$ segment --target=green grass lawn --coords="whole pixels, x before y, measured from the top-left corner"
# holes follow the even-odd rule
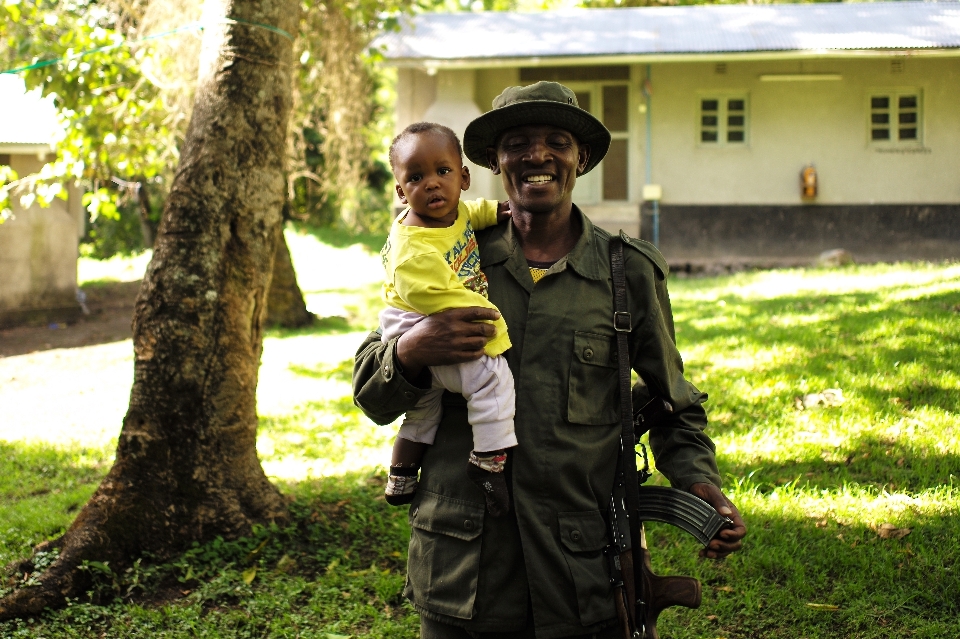
[[[698,576],[705,588],[699,611],[671,609],[662,614],[660,628],[664,639],[960,637],[960,311],[960,265],[902,264],[846,267],[838,270],[784,270],[670,282],[678,336],[690,380],[710,395],[708,409],[726,491],[739,506],[750,529],[744,551],[718,563],[696,559],[697,543],[680,531],[661,525],[648,526],[655,571]],[[0,623],[0,637],[357,637],[415,637],[418,620],[401,596],[408,529],[404,510],[388,507],[381,498],[383,475],[376,464],[385,461],[392,431],[371,425],[349,402],[349,348],[375,320],[376,286],[317,292],[307,286],[307,295],[337,295],[338,317],[307,331],[269,333],[264,357],[285,383],[260,385],[261,433],[257,444],[265,467],[293,500],[289,527],[257,530],[254,536],[234,542],[214,541],[162,565],[145,561],[118,576],[107,567],[90,566],[99,579],[90,599],[33,620]],[[0,562],[11,561],[36,543],[61,532],[109,467],[113,443],[100,441],[68,445],[0,440]],[[299,384],[316,391],[317,397],[291,406],[273,396]]]

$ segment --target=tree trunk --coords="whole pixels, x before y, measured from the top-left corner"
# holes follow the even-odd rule
[[[151,218],[152,211],[147,188],[147,182],[145,178],[141,178],[137,183],[138,212],[143,243],[145,248],[153,248],[155,243],[156,231],[155,224]]]
[[[170,196],[165,204],[154,253],[137,300],[134,318],[135,377],[113,468],[62,538],[38,546],[38,550],[60,549],[58,560],[38,578],[42,585],[20,588],[0,601],[0,619],[29,615],[65,604],[64,597],[82,594],[86,585],[77,567],[85,560],[107,561],[117,571],[146,551],[167,557],[192,543],[218,536],[235,537],[249,532],[252,524],[285,518],[285,500],[265,476],[256,455],[256,391],[266,297],[278,240],[285,189],[283,159],[291,96],[292,40],[263,24],[295,34],[299,15],[297,0],[208,0],[204,8],[205,34],[195,106]],[[28,559],[20,569],[33,568]]]
[[[298,284],[290,253],[289,248],[281,232],[275,255],[272,280],[270,286],[267,307],[267,325],[288,328],[295,328],[309,325],[314,319],[314,315],[307,310],[301,290]]]

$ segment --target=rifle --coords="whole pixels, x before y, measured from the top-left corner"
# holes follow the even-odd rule
[[[692,494],[670,488],[640,486],[650,477],[646,448],[641,444],[644,463],[643,471],[637,472],[635,443],[649,428],[673,412],[672,404],[657,396],[633,413],[630,382],[628,339],[632,323],[626,308],[626,286],[623,262],[623,244],[619,238],[612,238],[610,257],[614,288],[614,328],[617,333],[621,415],[620,461],[618,474],[611,495],[608,515],[611,543],[604,551],[607,556],[611,582],[623,639],[660,639],[655,625],[660,612],[667,607],[678,605],[696,609],[701,603],[702,591],[698,579],[684,576],[659,576],[652,572],[642,521],[658,521],[681,527],[705,545],[724,527],[733,524],[730,519],[722,516],[710,505]],[[639,572],[633,550],[639,548]]]

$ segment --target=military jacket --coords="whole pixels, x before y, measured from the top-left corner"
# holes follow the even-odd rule
[[[511,450],[507,471],[514,505],[509,516],[498,519],[486,516],[483,495],[465,474],[473,439],[463,398],[447,392],[443,402],[443,417],[434,442],[423,459],[419,489],[409,511],[411,534],[405,594],[423,615],[477,632],[507,632],[523,628],[531,608],[538,639],[590,633],[614,621],[616,613],[602,549],[608,544],[605,517],[618,460],[620,430],[618,376],[611,273],[609,265],[609,233],[594,226],[575,206],[573,214],[582,217],[582,235],[572,251],[535,285],[509,222],[477,232],[482,268],[489,281],[489,295],[506,320],[513,347],[504,353],[515,378],[517,399],[515,426],[519,445]],[[653,393],[666,397],[675,407],[672,423],[651,431],[651,444],[658,468],[677,488],[686,489],[695,482],[720,483],[711,440],[705,435],[704,395],[685,379],[675,340],[663,258],[651,244],[624,237],[629,309],[632,321],[630,363],[642,380],[634,399]],[[408,382],[397,370],[394,342],[383,344],[373,332],[357,352],[354,379],[355,402],[372,420],[385,425],[413,407],[425,390]]]

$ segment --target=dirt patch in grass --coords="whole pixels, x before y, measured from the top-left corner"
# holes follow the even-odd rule
[[[86,296],[86,304],[89,314],[84,314],[78,322],[70,324],[52,324],[48,326],[25,326],[0,331],[0,358],[53,349],[69,348],[122,341],[131,337],[131,323],[136,297],[140,287],[140,280],[129,282],[92,282],[80,287]]]

